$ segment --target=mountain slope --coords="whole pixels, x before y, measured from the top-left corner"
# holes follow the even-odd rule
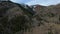
[[[0,34],[60,34],[60,26],[59,28],[60,24],[60,5],[58,4],[59,5],[47,6],[36,5],[30,6],[22,4],[18,4],[10,1],[9,2],[5,1],[4,2],[0,2]]]
[[[15,3],[8,1],[10,2],[4,2],[6,1],[0,3],[0,34],[4,33],[5,34],[14,34],[14,33],[28,28],[29,27],[30,29],[30,25],[27,24],[31,23],[31,18],[33,14],[33,10],[31,13],[30,10],[27,9],[23,7],[19,4]]]

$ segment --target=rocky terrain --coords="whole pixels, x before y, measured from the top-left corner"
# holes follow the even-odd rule
[[[9,2],[5,1],[4,2],[0,2],[0,34],[60,34],[60,4],[48,6],[37,5],[27,6],[29,5],[19,4],[15,3],[10,1]]]

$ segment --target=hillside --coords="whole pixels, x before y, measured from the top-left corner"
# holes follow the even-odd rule
[[[30,6],[22,4],[18,4],[10,1],[9,2],[5,1],[4,2],[0,2],[0,34],[60,34],[60,4],[56,5],[46,6],[38,5],[34,5]]]
[[[10,1],[9,2],[6,2],[5,1],[0,3],[0,34],[12,34],[19,31],[24,30],[24,27],[26,29],[29,27],[27,26],[31,22],[31,19],[30,18],[31,18],[31,16],[33,16],[34,13],[33,13],[33,11],[32,12],[29,11],[30,9],[29,10],[24,8],[24,7],[22,7],[22,5],[16,3],[14,3]],[[27,8],[29,8],[28,6]],[[26,24],[27,24],[27,25]],[[26,26],[25,25],[26,25]]]

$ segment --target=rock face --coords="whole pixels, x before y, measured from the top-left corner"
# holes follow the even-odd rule
[[[14,3],[10,1],[4,1],[0,3],[0,34],[60,34],[60,26],[59,28],[60,24],[60,5],[52,6],[48,6],[34,5],[37,7],[31,7],[27,5],[25,5]],[[33,11],[33,9],[34,9],[34,10]]]

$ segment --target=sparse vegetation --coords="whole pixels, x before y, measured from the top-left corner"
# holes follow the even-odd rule
[[[52,6],[53,5],[47,7],[47,6],[42,6],[40,5],[39,8],[37,9],[37,7],[35,8],[33,6],[32,8],[30,6],[26,5],[26,8],[24,8],[24,6],[20,4],[14,3],[9,1],[9,2],[6,2],[4,1],[4,2],[2,2],[0,4],[1,7],[0,7],[0,34],[14,34],[18,32],[20,32],[19,34],[21,34],[21,30],[23,33],[26,33],[27,32],[27,33],[30,32],[29,34],[31,33],[34,33],[34,34],[45,34],[46,32],[47,34],[55,34],[57,33],[60,34],[60,33],[59,33],[60,31],[59,30],[60,30],[60,27],[59,27],[60,25],[59,24],[60,23],[60,16],[59,15],[60,15],[60,12],[59,12],[60,10],[59,10],[60,8],[59,8],[59,5],[54,6],[54,5]],[[35,11],[33,11],[33,8],[35,9]],[[51,28],[50,26],[52,26]],[[55,31],[54,29],[56,29]],[[38,30],[38,33],[37,33]],[[50,29],[48,30],[48,29]],[[37,6],[37,5],[36,5]],[[28,31],[28,32],[27,32]],[[36,31],[36,32],[35,32]]]

